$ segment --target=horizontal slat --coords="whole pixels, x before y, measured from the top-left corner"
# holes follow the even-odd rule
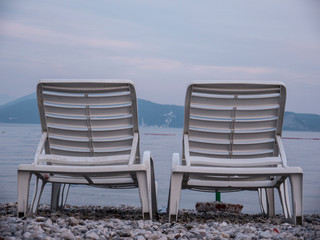
[[[232,122],[231,120],[221,121],[217,120],[213,121],[213,120],[200,119],[190,118],[189,123],[190,128],[194,128],[211,129],[231,129]]]
[[[71,127],[83,127],[87,128],[90,126],[93,128],[105,127],[109,127],[126,126],[132,125],[132,116],[131,115],[127,116],[123,116],[115,118],[96,118],[87,120],[86,118],[73,118],[67,117],[69,118],[63,118],[60,116],[48,116],[46,117],[48,126],[49,125],[53,125]]]
[[[131,125],[122,125],[124,126],[109,127],[91,128],[90,131],[93,132],[98,132],[113,131],[127,129],[132,129],[133,126]],[[74,131],[81,131],[88,132],[88,127],[77,127],[75,126],[71,127],[67,126],[53,125],[48,125],[48,128],[55,129],[67,130]]]
[[[242,189],[240,190],[249,189],[256,189],[257,187],[262,188],[274,187],[275,183],[274,181],[267,180],[266,176],[263,181],[259,178],[255,177],[251,177],[246,180],[246,179],[236,181],[231,177],[230,176],[229,180],[223,181],[212,181],[198,180],[197,176],[193,175],[191,176],[196,178],[197,179],[192,179],[188,181],[188,185],[190,189],[198,190],[203,191],[208,191],[208,189],[217,190],[220,192],[225,192],[237,190]],[[218,189],[222,188],[222,190]]]
[[[96,131],[96,130],[91,133],[93,138],[102,138],[115,137],[113,138],[122,137],[133,136],[133,129],[131,128],[125,128],[123,129],[104,130]],[[53,134],[57,136],[64,137],[68,137],[72,138],[77,137],[84,138],[88,137],[88,132],[86,131],[79,131],[63,129],[54,128],[48,127],[48,135]]]
[[[223,167],[258,167],[274,165],[281,164],[282,162],[280,157],[258,158],[260,159],[226,159],[216,158],[196,157],[191,157],[190,160],[191,165],[197,165]]]
[[[232,150],[232,152],[244,152],[242,151],[251,152],[257,152],[271,150],[273,151],[275,142],[250,143],[244,143],[236,142],[238,143],[233,142],[233,144],[230,144],[230,142],[222,142],[218,143],[218,142],[214,143],[204,142],[198,142],[192,141],[190,138],[189,142],[189,146],[190,150],[194,150],[215,151],[228,151]]]
[[[227,107],[225,106],[240,107],[250,107],[269,106],[278,105],[279,99],[279,97],[275,97],[257,98],[258,99],[250,98],[216,98],[196,96],[192,95],[191,98],[191,104],[203,105],[222,106]]]
[[[132,114],[131,103],[129,103],[125,105],[109,106],[110,107],[105,106],[97,107],[90,106],[88,110],[89,110],[90,116],[94,117],[115,116]],[[86,116],[87,112],[87,109],[83,106],[76,106],[56,105],[45,105],[45,110],[47,114],[59,115],[68,116]]]
[[[204,84],[200,86],[195,84],[192,88],[193,92],[200,93],[219,94],[234,95],[238,95],[247,94],[245,95],[254,94],[252,95],[261,94],[266,94],[279,93],[281,89],[277,86],[258,86],[256,85],[252,87],[248,86],[250,85],[236,84],[232,84],[232,89],[230,86],[224,85],[215,85],[215,87],[211,87],[209,84],[207,85]]]
[[[189,175],[190,179],[196,179],[202,181],[212,181],[210,182],[216,181],[220,182],[223,181],[223,182],[227,181],[227,182],[231,181],[242,182],[242,184],[249,181],[264,181],[269,180],[270,183],[270,177],[268,176],[240,176],[236,175],[230,176],[215,176],[198,173],[193,173]],[[205,167],[203,166],[199,165],[196,167]],[[255,168],[259,168],[259,166],[255,167]],[[232,160],[230,159],[224,159],[227,160]],[[219,186],[219,185],[220,184],[216,185]],[[240,160],[242,159],[237,159]]]
[[[220,109],[216,109],[209,107],[192,105],[190,111],[190,116],[204,117],[215,118],[232,118],[233,116],[237,119],[263,118],[276,117],[278,113],[278,107],[276,107],[268,109],[258,109],[246,110],[236,109],[234,112],[232,108],[226,109],[228,110]]]
[[[207,156],[220,158],[221,157],[225,157],[225,158],[229,157],[230,153],[229,151],[216,151],[210,150],[210,151],[199,149],[189,148],[190,154],[190,156],[196,156],[207,157]]]
[[[75,83],[52,84],[51,84],[47,83],[43,85],[43,91],[61,92],[68,93],[72,93],[76,92],[77,93],[107,93],[120,92],[129,91],[129,86],[126,84],[107,84],[111,86],[106,88],[105,84],[103,84],[95,83],[94,85],[91,83],[80,83],[76,85]],[[80,86],[82,87],[77,87]]]
[[[109,137],[99,138],[92,138],[92,141],[95,142],[108,142],[119,141],[132,140],[133,138],[133,136],[117,137],[107,136]],[[89,140],[89,136],[83,137],[70,137],[62,136],[51,134],[50,137],[52,139],[71,141],[82,142],[88,142]]]
[[[194,142],[200,143],[217,144],[239,144],[239,145],[243,144],[244,145],[249,144],[253,144],[270,143],[274,143],[275,141],[275,139],[274,138],[266,139],[256,139],[242,140],[226,139],[207,139],[190,137],[190,134],[189,137],[189,141]]]
[[[102,156],[106,156],[121,155],[130,154],[130,150],[120,150],[120,148],[117,152],[116,150],[110,151],[96,151],[92,153],[89,150],[87,151],[86,152],[84,148],[82,152],[76,150],[70,149],[59,149],[51,148],[51,154],[53,154],[65,156],[76,156],[83,157]]]
[[[237,132],[233,133],[233,139],[237,141],[238,140],[245,140],[249,141],[269,139],[274,139],[275,137],[275,130],[271,131],[266,131],[247,133],[241,133]],[[190,129],[189,132],[189,137],[192,138],[197,138],[207,140],[229,140],[231,136],[231,132],[227,133],[215,132],[209,132],[198,130]]]
[[[129,155],[121,155],[109,157],[67,157],[56,155],[50,154],[46,154],[44,155],[40,155],[39,158],[39,162],[44,163],[56,164],[63,165],[73,165],[86,166],[105,165],[124,164],[128,164],[129,159]]]
[[[253,120],[239,120],[235,121],[233,125],[231,120],[202,119],[198,118],[197,119],[193,118],[190,118],[189,122],[190,128],[194,128],[211,129],[234,129],[238,130],[243,129],[265,129],[276,128],[277,120],[278,119],[264,119],[255,121]]]
[[[229,140],[230,138],[231,133],[211,132],[204,131],[192,129],[190,129],[189,132],[189,138],[197,138],[207,140],[205,139],[209,140],[213,139],[218,140]]]
[[[125,94],[118,96],[112,96],[114,95],[106,96],[93,97],[67,96],[56,96],[45,94],[43,94],[44,102],[53,103],[51,104],[72,105],[113,105],[126,104],[131,102],[131,97],[129,93],[125,93]]]
[[[62,147],[81,148],[85,148],[90,149],[90,143],[89,138],[87,142],[83,141],[74,141],[59,139],[49,138],[50,147]],[[107,142],[100,141],[96,142],[94,141],[92,142],[94,150],[98,149],[102,149],[115,148],[130,148],[132,144],[132,140],[128,139],[130,140],[110,141],[105,141]]]
[[[237,158],[241,159],[252,158],[256,158],[273,157],[273,151],[259,152],[249,152],[251,153],[245,152],[232,152],[234,153],[230,156],[229,152],[223,151],[225,152],[217,152],[200,150],[194,149],[190,149],[190,156],[200,157],[219,158]]]
[[[111,188],[116,188],[117,186],[120,187],[123,183],[125,188],[136,187],[137,187],[137,183],[129,176],[126,178],[122,177],[110,178],[105,177],[101,178],[90,178],[90,179],[94,185],[103,185],[103,187],[106,187],[106,185],[110,185]],[[68,178],[63,176],[55,175],[53,176],[55,177],[49,177],[48,181],[51,182],[75,184],[89,184],[89,182],[84,178],[75,177],[73,176]]]

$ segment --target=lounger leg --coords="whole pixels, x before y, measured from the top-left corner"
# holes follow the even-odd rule
[[[157,217],[155,218],[158,219],[157,204],[157,182],[155,181],[154,168],[153,161],[151,157],[150,160],[150,164],[151,170],[150,168],[151,180],[151,196],[152,208],[151,206],[153,217]]]
[[[143,217],[146,221],[147,220],[152,218],[152,212],[150,208],[148,192],[148,188],[147,173],[145,172],[139,172],[137,173],[137,177],[139,188],[139,192],[142,210]]]
[[[30,184],[31,174],[30,172],[20,171],[18,169],[18,206],[17,213],[18,217],[22,217],[26,215],[28,207],[29,190]]]
[[[293,219],[292,219],[294,224],[297,224],[302,225],[303,221],[303,175],[301,174],[294,174],[290,176],[291,187],[292,195]]]
[[[34,194],[32,202],[29,213],[31,214],[35,214],[37,213],[40,201],[43,190],[46,184],[46,181],[44,181],[37,176],[36,179],[36,183],[35,187]],[[39,190],[38,184],[39,186],[39,180],[41,180],[41,187],[39,193],[38,195],[38,188]]]
[[[260,203],[260,207],[263,214],[269,216],[269,217],[273,217],[275,216],[274,199],[274,189],[272,188],[261,188],[259,189],[258,190],[259,199]]]
[[[266,189],[264,188],[260,188],[259,187],[258,192],[260,207],[261,211],[263,215],[267,215],[267,204]]]
[[[70,186],[70,184],[63,184],[63,187],[61,193],[61,198],[59,207],[60,209],[64,209],[66,204],[69,192]]]
[[[272,188],[267,188],[266,191],[268,205],[267,203],[267,212],[269,217],[274,217],[275,215],[275,211],[274,194],[274,189]]]
[[[177,221],[178,217],[178,213],[180,200],[182,183],[183,175],[182,173],[172,173],[170,183],[169,198],[168,202],[169,202],[168,208],[169,218],[169,222]]]
[[[61,184],[59,183],[52,183],[51,200],[51,210],[53,211],[57,211],[59,208],[59,204],[60,192]]]
[[[281,202],[283,210],[284,217],[287,219],[289,219],[291,218],[291,214],[289,202],[288,185],[288,180],[286,179],[280,186],[278,189]]]

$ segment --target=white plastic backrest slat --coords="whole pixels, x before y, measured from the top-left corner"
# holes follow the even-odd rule
[[[92,132],[91,131],[92,137],[100,138],[109,137],[122,137],[133,136],[133,131],[132,126],[130,127],[121,128],[107,129],[95,129],[94,128]],[[71,137],[69,138],[76,137],[88,137],[88,131],[85,129],[80,130],[78,129],[68,129],[48,127],[48,135],[53,134],[62,137]]]
[[[250,158],[256,158],[269,157],[273,157],[273,150],[254,152],[233,152],[232,156],[229,155],[231,154],[227,151],[213,151],[198,149],[190,149],[190,156],[193,157],[203,157],[220,158],[224,158],[229,159],[237,158],[241,159]]]
[[[51,148],[57,150],[73,152],[81,152],[85,153],[87,152],[91,152],[91,150],[87,147],[82,147],[84,148],[79,147],[65,146],[56,145],[52,145]],[[104,153],[109,153],[118,152],[129,151],[131,150],[131,146],[129,147],[115,147],[105,148],[107,147],[99,148],[95,148],[94,151],[95,149],[94,153],[99,153],[97,152]]]
[[[96,118],[90,119],[90,124],[91,128],[106,127],[128,126],[132,126],[132,117],[130,114],[129,116],[125,116],[116,118]],[[83,127],[88,129],[88,120],[84,118],[63,118],[55,116],[47,116],[47,124],[51,126],[55,125],[69,127]]]
[[[189,138],[195,138],[211,140],[213,139],[220,140],[230,140],[230,133],[216,132],[201,131],[197,130],[190,129],[189,132]]]
[[[92,138],[92,141],[95,142],[108,142],[119,141],[132,140],[133,138],[133,136],[117,137],[118,138],[110,136],[109,137],[99,138]],[[84,137],[70,137],[62,136],[51,134],[50,137],[52,139],[56,139],[60,140],[82,142],[87,142],[89,141],[89,137],[88,136]]]
[[[126,139],[128,140],[114,141],[93,141],[92,145],[94,150],[98,149],[125,148],[130,148],[132,144],[132,139]],[[61,147],[80,148],[85,148],[90,149],[90,143],[89,138],[87,142],[83,141],[75,141],[60,139],[50,138],[49,140],[51,148],[52,147]]]
[[[58,92],[69,93],[82,93],[86,92],[97,93],[107,93],[122,92],[129,91],[129,87],[125,85],[121,84],[113,84],[112,86],[108,87],[106,87],[103,83],[103,85],[96,83],[94,87],[92,84],[89,84],[81,83],[82,87],[77,87],[73,84],[69,84],[67,83],[59,84],[55,83],[51,85],[50,84],[46,84],[43,88],[44,91]]]
[[[227,167],[260,167],[265,166],[276,165],[281,163],[281,158],[279,157],[271,157],[255,159],[249,158],[251,159],[228,159],[228,161],[225,160],[227,159],[215,158],[215,159],[204,157],[190,157],[190,161],[191,165],[204,166],[208,165],[206,166]]]
[[[244,95],[248,95],[253,94],[251,95],[264,94],[270,94],[279,93],[279,88],[277,87],[273,87],[267,86],[269,87],[261,86],[251,86],[243,87],[242,83],[241,86],[237,86],[237,84],[234,84],[234,88],[231,89],[225,85],[221,84],[221,86],[217,85],[213,88],[211,84],[201,84],[202,86],[194,84],[196,85],[194,86],[193,87],[193,92],[198,93],[218,94],[227,95],[237,95],[239,94]]]
[[[107,96],[87,97],[83,96],[63,95],[55,95],[43,94],[44,101],[48,103],[54,104],[69,105],[114,105],[127,104],[131,102],[131,98],[129,92],[127,93],[122,94],[124,95],[111,95]]]
[[[68,165],[89,166],[105,165],[124,164],[128,164],[129,156],[130,155],[121,155],[109,157],[104,156],[104,157],[67,157],[56,155],[50,154],[40,155],[39,160],[40,162],[45,163],[64,165]]]
[[[193,142],[195,142],[207,144],[230,144],[231,142],[236,145],[238,144],[239,145],[244,144],[242,145],[249,144],[253,144],[270,143],[270,142],[274,143],[274,138],[258,139],[243,140],[227,139],[216,139],[210,138],[212,139],[205,139],[203,138],[191,137],[190,134],[188,139]]]
[[[251,107],[272,106],[277,106],[279,102],[279,97],[274,96],[263,98],[219,98],[200,96],[192,95],[191,98],[191,104],[200,105],[222,106],[227,107]]]
[[[211,140],[213,139],[220,140],[230,140],[231,138],[231,131],[227,132],[229,133],[223,132],[214,132],[202,131],[190,129],[189,132],[189,137],[191,138],[195,138]],[[248,140],[246,141],[253,140],[273,139],[275,135],[275,129],[272,130],[257,132],[242,133],[238,132],[233,133],[233,139],[236,140]]]
[[[207,121],[203,119],[204,120],[194,119],[190,119],[189,123],[191,128],[211,129],[230,129],[231,125],[231,121],[211,121],[207,120]]]
[[[238,121],[234,122],[234,125],[230,124],[233,122],[230,120],[216,120],[210,119],[212,120],[204,119],[195,119],[191,118],[189,122],[190,127],[194,128],[209,129],[227,129],[225,130],[232,129],[238,130],[245,129],[249,130],[252,129],[267,129],[276,128],[277,120],[278,119],[260,119],[256,121],[251,120],[249,121]]]
[[[60,149],[56,149],[52,148],[51,150],[51,154],[66,156],[72,156],[77,157],[75,156],[84,157],[92,157],[92,153],[89,151],[84,152],[74,151],[69,151]],[[94,156],[98,156],[96,157],[103,156],[109,156],[124,155],[128,155],[130,154],[130,150],[126,150],[124,151],[114,152],[116,151],[111,152],[105,151],[107,152],[94,152]]]
[[[91,118],[92,117],[114,116],[115,116],[132,114],[131,113],[131,103],[127,105],[122,105],[110,107],[105,106],[97,107],[90,106],[89,109]],[[67,116],[85,116],[86,114],[86,108],[83,106],[77,106],[53,105],[45,105],[45,110],[47,114],[51,114]]]
[[[249,144],[237,144],[233,143],[232,145],[232,149],[230,149],[230,143],[222,143],[218,144],[218,143],[213,144],[201,142],[196,142],[192,140],[189,140],[189,146],[190,150],[196,150],[194,149],[200,150],[211,151],[228,151],[232,150],[233,153],[239,151],[262,151],[273,150],[274,143],[272,142],[261,143]]]
[[[245,110],[239,109],[233,110],[230,106],[228,110],[220,109],[216,108],[216,109],[205,107],[207,106],[191,106],[190,111],[190,115],[193,116],[201,117],[216,118],[231,118],[234,116],[233,115],[238,119],[262,118],[276,117],[278,113],[278,108],[277,106],[269,109],[258,109]]]
[[[91,116],[95,117],[104,116],[115,116],[132,114],[131,106],[131,102],[130,105],[125,105],[113,106],[113,108],[99,107],[90,107],[90,112]]]
[[[100,128],[91,129],[92,135],[92,136],[101,137],[99,138],[106,137],[116,137],[133,136],[133,131],[132,126],[122,126],[120,127],[116,127],[107,129],[107,128]],[[77,137],[88,136],[88,129],[84,128],[76,128],[58,127],[48,126],[48,133],[51,134],[55,134],[68,137]],[[85,133],[84,135],[80,133]]]

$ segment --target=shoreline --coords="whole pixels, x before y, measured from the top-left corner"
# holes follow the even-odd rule
[[[277,215],[272,218],[267,218],[259,214],[228,213],[218,212],[212,212],[200,213],[195,210],[189,210],[183,209],[179,211],[179,218],[177,223],[168,223],[168,219],[166,213],[159,213],[159,220],[142,220],[141,208],[122,205],[118,207],[84,206],[72,206],[67,204],[63,211],[51,212],[48,205],[40,205],[38,215],[31,218],[24,218],[20,219],[16,217],[16,213],[17,207],[16,203],[0,203],[0,240],[19,239],[134,239],[140,240],[147,239],[254,239],[320,239],[320,214],[308,214],[304,215],[304,222],[302,226],[295,226],[285,222],[282,215]]]

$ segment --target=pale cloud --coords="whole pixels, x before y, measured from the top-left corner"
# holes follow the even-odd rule
[[[136,49],[137,45],[133,43],[128,41],[116,40],[109,39],[108,37],[101,37],[89,36],[85,34],[81,34],[77,35],[64,33],[59,32],[34,26],[12,21],[1,20],[2,30],[0,33],[0,35],[7,36],[24,40],[35,42],[39,42],[47,44],[55,44],[67,46],[79,46],[97,48],[127,49]]]
[[[265,74],[274,72],[274,70],[270,68],[262,67],[254,67],[232,66],[226,66],[206,65],[188,64],[181,61],[169,59],[161,58],[153,58],[131,57],[112,57],[112,60],[130,65],[138,69],[153,70],[158,71],[156,70],[167,71],[182,71],[200,75],[208,75],[213,74],[217,75],[217,73],[222,74],[233,74],[254,75]]]
[[[260,67],[252,67],[232,66],[223,66],[205,65],[194,65],[192,68],[193,71],[198,73],[201,74],[205,74],[217,72],[220,73],[237,73],[253,75],[261,74],[272,73],[274,70],[270,68]]]
[[[160,58],[152,58],[132,57],[113,57],[112,59],[119,62],[125,63],[129,65],[131,65],[139,69],[150,70],[154,70],[171,71],[179,69],[183,67],[184,65],[182,62],[175,60]]]

